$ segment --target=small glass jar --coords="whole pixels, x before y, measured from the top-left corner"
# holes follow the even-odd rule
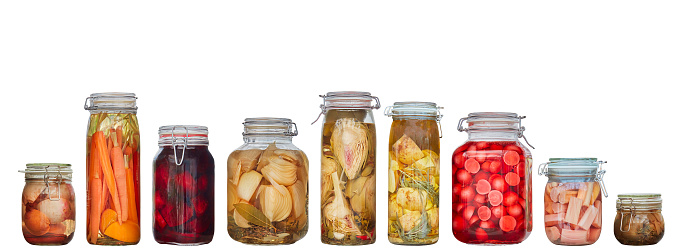
[[[532,229],[532,176],[531,172],[532,158],[530,151],[519,140],[523,135],[525,128],[520,125],[523,118],[514,113],[490,112],[472,113],[460,120],[458,130],[468,132],[468,141],[456,149],[452,157],[453,178],[453,228],[453,233],[456,239],[462,242],[472,244],[511,244],[520,243],[528,237]],[[468,128],[463,128],[463,122],[468,123]]]
[[[389,148],[388,193],[389,208],[388,215],[388,239],[392,244],[413,245],[422,245],[436,243],[439,237],[439,184],[440,166],[439,157],[441,136],[439,122],[442,116],[438,110],[442,109],[434,103],[428,102],[395,102],[393,106],[386,108],[385,115],[393,117],[393,122],[390,129]]]
[[[378,109],[380,105],[378,98],[370,95],[370,93],[345,91],[346,92],[330,92],[323,96],[324,102],[321,107],[324,117],[322,129],[321,156],[321,240],[323,244],[344,245],[360,245],[371,244],[375,242],[375,208],[376,132],[372,109]],[[376,100],[376,104],[370,104]]]
[[[308,229],[308,160],[305,154],[292,143],[292,138],[299,134],[296,126],[290,119],[282,118],[247,118],[244,122],[244,144],[230,154],[227,161],[227,197],[228,233],[234,240],[249,244],[292,244],[304,237]]]
[[[72,239],[74,235],[75,225],[75,208],[74,191],[71,184],[72,172],[70,164],[43,163],[26,164],[26,169],[20,172],[25,173],[25,185],[22,196],[22,230],[25,240],[29,243],[35,245],[63,245],[69,243]]]
[[[133,245],[138,243],[140,239],[140,138],[137,115],[136,96],[132,93],[95,93],[86,99],[84,108],[90,112],[90,116],[87,129],[86,154],[87,158],[86,173],[88,183],[86,192],[87,204],[86,224],[87,228],[87,239],[90,244],[103,245]]]
[[[541,164],[539,168],[539,174],[547,176],[549,180],[546,186],[544,198],[545,214],[544,220],[546,235],[551,242],[558,245],[587,245],[595,243],[601,234],[602,222],[602,195],[608,196],[602,179],[606,171],[600,167],[607,161],[599,161],[595,158],[550,158],[548,163]]]
[[[621,244],[628,245],[652,245],[658,243],[664,235],[665,223],[661,212],[662,208],[662,203],[661,194],[619,194],[616,202],[617,214],[614,223],[614,233],[616,238]]]
[[[154,160],[154,208],[153,212],[154,224],[153,234],[156,241],[161,244],[194,245],[205,244],[211,242],[214,232],[214,160],[208,149],[208,128],[203,126],[180,125],[164,126],[159,128],[159,150]]]

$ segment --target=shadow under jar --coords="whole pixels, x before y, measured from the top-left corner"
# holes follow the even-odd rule
[[[90,116],[87,134],[87,176],[88,180],[87,193],[87,239],[90,244],[103,245],[133,245],[138,243],[140,239],[140,140],[138,120],[136,114],[137,110],[135,93],[95,93],[86,99],[85,109],[90,112]]]
[[[71,165],[65,164],[46,163],[44,164],[37,163],[35,164],[27,164],[25,171],[19,171],[25,173],[25,186],[22,195],[22,230],[25,240],[29,243],[35,245],[63,245],[68,243],[73,239],[75,228],[75,208],[74,191],[71,184],[72,174]]]
[[[662,203],[661,194],[619,194],[616,204],[617,212],[614,224],[614,234],[616,238],[621,244],[628,245],[652,245],[658,243],[664,236],[665,223],[661,212],[662,208]]]
[[[360,245],[371,244],[375,242],[375,176],[376,138],[375,125],[372,110],[380,107],[379,100],[375,97],[366,92],[345,92],[330,92],[323,96],[324,102],[321,106],[324,117],[322,129],[321,163],[321,240],[323,244],[342,245]],[[370,105],[374,99],[376,104]]]
[[[161,244],[194,245],[206,244],[212,241],[214,230],[214,160],[208,149],[208,128],[203,126],[176,125],[160,127],[158,144],[160,148],[154,160],[154,225],[153,234],[156,241]]]
[[[230,154],[227,161],[227,214],[228,222],[227,229],[230,236],[237,241],[250,244],[292,244],[304,237],[308,229],[308,160],[305,154],[292,143],[292,138],[298,134],[296,126],[290,119],[282,118],[247,118],[244,122],[244,144]]]
[[[601,165],[607,161],[599,161],[595,158],[551,158],[548,163],[542,164],[539,169],[539,175],[545,175],[549,179],[545,189],[544,199],[545,213],[544,219],[546,235],[551,242],[558,245],[587,245],[595,243],[601,234],[602,222],[602,195],[608,196],[602,179],[606,171],[601,169]]]
[[[397,102],[392,106],[387,108],[385,114],[393,118],[389,140],[388,199],[388,238],[391,243],[403,245],[423,245],[436,243],[439,237],[439,210],[440,138],[439,121],[442,116],[439,112],[440,107],[430,102]]]
[[[525,128],[521,126],[521,117],[514,113],[488,112],[470,113],[469,116],[460,120],[458,130],[468,132],[468,141],[456,149],[452,156],[453,182],[452,228],[455,238],[462,242],[472,244],[511,244],[520,243],[528,237],[532,229],[532,176],[531,172],[532,158],[530,151],[518,140],[523,134]],[[463,122],[468,123],[468,128],[463,128]]]

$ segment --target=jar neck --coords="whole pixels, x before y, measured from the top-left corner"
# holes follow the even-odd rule
[[[291,144],[292,142],[292,136],[287,136],[281,135],[283,136],[275,135],[245,135],[243,139],[244,139],[244,142],[248,144],[252,143],[263,144],[269,144],[274,142],[279,143],[287,143]]]
[[[468,141],[518,141],[518,137],[519,133],[518,130],[468,130]]]
[[[71,179],[64,178],[60,180],[53,178],[51,178],[47,180],[48,184],[59,184],[57,183],[66,184],[71,184]],[[44,184],[47,182],[42,178],[25,178],[25,183],[40,183]]]

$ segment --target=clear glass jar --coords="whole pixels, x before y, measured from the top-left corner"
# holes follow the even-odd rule
[[[595,243],[601,234],[602,222],[602,195],[608,196],[602,179],[606,171],[600,167],[607,161],[599,161],[595,158],[550,158],[549,162],[541,164],[539,168],[539,174],[547,176],[549,180],[546,186],[544,197],[545,214],[544,219],[546,235],[551,242],[558,245],[587,245]]]
[[[227,162],[228,175],[227,184],[227,199],[228,233],[235,240],[243,243],[254,244],[292,244],[304,237],[308,229],[308,160],[305,154],[292,143],[292,138],[299,134],[296,126],[290,119],[282,118],[247,118],[244,122],[244,144],[229,155]]]
[[[138,121],[136,115],[136,96],[132,93],[95,93],[86,99],[84,108],[90,112],[90,117],[87,132],[87,203],[87,239],[90,244],[105,245],[130,245],[137,244],[140,239],[140,141]]]
[[[25,173],[25,185],[22,195],[22,230],[25,240],[29,243],[35,245],[63,245],[69,243],[72,239],[74,235],[75,225],[75,208],[74,191],[71,184],[72,172],[70,164],[45,163],[26,164],[26,169],[20,172]]]
[[[153,212],[154,222],[153,234],[156,241],[162,244],[193,245],[205,244],[211,242],[214,234],[214,160],[208,149],[208,129],[204,126],[181,125],[159,127],[159,150],[154,160],[154,208]]]
[[[628,245],[652,245],[658,243],[664,236],[665,223],[661,212],[662,208],[662,203],[661,194],[644,194],[619,194],[616,203],[617,213],[614,224],[614,233],[616,238],[621,244]]]
[[[375,162],[376,144],[375,125],[372,110],[380,107],[379,100],[375,97],[366,92],[346,92],[330,92],[323,96],[324,102],[321,106],[324,117],[322,129],[321,165],[321,241],[326,244],[347,245],[356,245],[371,244],[375,242]],[[370,105],[373,100],[377,101],[375,105]]]
[[[439,182],[440,166],[439,157],[441,136],[439,122],[442,116],[438,110],[442,109],[434,103],[428,102],[395,102],[393,106],[386,108],[385,115],[393,117],[393,122],[390,129],[389,148],[388,193],[388,240],[394,244],[422,245],[436,243],[439,237]]]
[[[520,243],[528,237],[532,229],[532,176],[531,172],[532,158],[530,151],[519,140],[525,128],[521,126],[521,119],[525,118],[513,113],[491,112],[472,113],[460,120],[458,130],[468,132],[468,141],[454,151],[452,159],[453,178],[453,235],[461,242],[472,244],[509,244]],[[463,122],[468,123],[468,128],[463,128]]]

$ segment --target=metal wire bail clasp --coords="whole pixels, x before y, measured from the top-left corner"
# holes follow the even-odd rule
[[[621,217],[619,228],[621,232],[626,232],[630,231],[631,227],[630,226],[635,214],[636,208],[633,201],[633,198],[629,198],[631,207],[621,207],[621,214],[620,219]],[[624,222],[623,224],[625,211],[630,211],[630,217],[628,223],[628,227],[625,231],[623,228]],[[623,204],[623,200],[621,200],[621,204]]]
[[[603,178],[606,172],[606,170],[602,169],[602,165],[607,163],[607,161],[598,161],[598,171],[596,175],[595,181],[597,181],[600,185],[601,191],[602,191],[604,196],[607,197],[608,197],[607,191],[605,185],[603,181]]]
[[[325,104],[326,95],[318,95],[323,99],[323,103],[320,105],[321,111],[321,112],[316,119],[316,120],[311,123],[311,125],[315,124],[320,118],[320,117],[326,113],[326,109]]]
[[[47,189],[48,199],[51,201],[59,201],[61,198],[61,189],[62,177],[61,172],[58,167],[58,174],[56,178],[57,180],[57,197],[55,198],[52,197],[50,186],[48,172],[48,167],[50,166],[45,166],[44,169],[45,169],[44,178],[44,182]]]
[[[188,145],[188,136],[189,138],[188,128],[185,126],[174,126],[173,125],[171,134],[172,136],[172,146],[174,154],[175,160],[175,164],[178,166],[182,164],[184,159],[185,151]],[[177,146],[177,138],[175,135],[175,130],[177,127],[181,127],[185,130],[186,134],[184,138],[181,160],[178,161],[176,148]]]
[[[525,131],[525,127],[523,126],[522,125],[522,119],[524,119],[527,117],[525,116],[519,116],[518,119],[519,119],[518,124],[519,124],[518,131],[519,132],[518,135],[519,138],[523,138],[527,145],[531,147],[533,149],[535,149],[528,141],[526,137],[524,136],[523,132]]]
[[[541,177],[543,175],[547,176],[548,174],[548,165],[552,162],[548,162],[540,164],[538,169],[538,173]]]
[[[286,136],[297,136],[298,134],[298,130],[297,125],[293,122],[289,122],[288,125],[288,132],[285,133]],[[291,130],[292,128],[293,125],[293,131]]]
[[[85,99],[84,108],[86,110],[93,110],[95,109],[93,101],[93,97],[88,97]]]

